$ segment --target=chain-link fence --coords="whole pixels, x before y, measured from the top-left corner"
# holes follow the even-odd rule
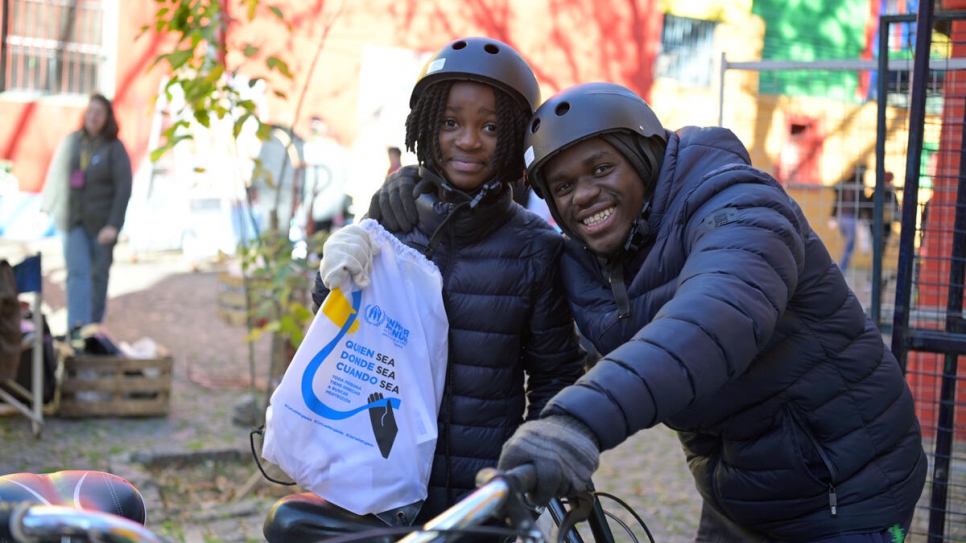
[[[917,36],[917,15],[884,16],[880,20],[879,59],[808,62],[721,62],[721,124],[730,128],[749,146],[754,165],[774,174],[801,206],[869,314],[875,319],[904,368],[915,398],[930,469],[908,541],[966,541],[966,365],[959,360],[966,352],[966,313],[962,312],[966,271],[966,147],[963,140],[966,105],[966,12],[930,12],[927,19],[919,14],[920,23],[933,31],[927,35]],[[755,111],[737,106],[748,99],[728,99],[738,92],[754,93]]]

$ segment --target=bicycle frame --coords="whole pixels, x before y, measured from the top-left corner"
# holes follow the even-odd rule
[[[31,504],[25,502],[0,504],[0,540],[11,540],[17,542],[63,540],[74,536],[93,541],[101,541],[111,543],[169,543],[165,539],[155,534],[138,523],[122,517],[106,513],[61,506]]]
[[[519,541],[543,542],[545,538],[538,528],[530,510],[523,501],[523,490],[532,488],[535,480],[535,472],[532,466],[527,465],[502,475],[494,470],[483,470],[478,477],[482,485],[473,493],[426,524],[421,531],[406,536],[398,543],[427,543],[445,541],[448,535],[433,531],[463,529],[478,525],[501,514],[509,516],[512,524],[517,529]],[[599,501],[594,496],[581,505],[586,508],[582,513],[588,521],[595,543],[613,543],[614,539]],[[564,529],[568,512],[560,500],[555,499],[549,504],[548,509],[556,525]],[[582,537],[575,529],[569,529],[562,540],[568,543],[583,543]]]
[[[592,501],[589,505],[590,510],[587,519],[593,538],[596,543],[615,543],[614,537],[606,520],[606,516],[599,500],[594,496]],[[553,499],[548,506],[548,510],[556,526],[561,527],[564,523],[566,518],[567,512],[559,499]],[[564,537],[565,543],[583,543],[583,539],[576,529],[572,529]]]
[[[477,479],[482,483],[477,490],[423,526],[414,528],[398,543],[427,543],[444,542],[453,537],[453,531],[470,530],[492,519],[508,518],[521,543],[546,543],[546,538],[537,526],[534,512],[523,498],[524,492],[533,488],[535,480],[535,470],[532,465],[526,465],[507,472],[499,472],[494,469],[482,470]],[[52,505],[43,505],[27,502],[0,503],[0,539],[23,543],[69,539],[73,537],[110,543],[169,543],[166,539],[154,533],[140,524],[124,517],[102,512]],[[581,537],[573,527],[572,520],[587,520],[592,530],[595,542],[612,543],[614,540],[599,502],[588,494],[568,511],[560,500],[553,500],[548,508],[558,528],[566,531],[563,541],[570,543],[582,543]],[[354,537],[365,535],[361,533],[334,538],[331,541],[362,541]],[[377,531],[384,534],[399,533],[398,528]],[[579,518],[571,519],[571,513],[578,513]]]

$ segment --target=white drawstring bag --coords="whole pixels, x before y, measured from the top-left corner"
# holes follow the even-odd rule
[[[347,293],[337,288],[330,293],[316,315],[267,408],[262,457],[277,465],[302,487],[355,514],[380,513],[425,500],[437,435],[437,419],[445,378],[448,326],[442,299],[442,277],[432,262],[388,233],[373,220],[361,221],[381,249],[373,262],[370,286]]]

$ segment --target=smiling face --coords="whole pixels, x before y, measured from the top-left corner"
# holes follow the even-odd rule
[[[542,170],[548,192],[567,230],[586,244],[594,252],[601,255],[612,255],[623,246],[634,220],[640,215],[643,205],[644,185],[638,173],[619,151],[598,136],[577,143],[563,150],[549,160]]]
[[[448,96],[442,123],[439,129],[439,144],[441,156],[436,158],[436,164],[452,185],[466,192],[472,192],[494,177],[493,162],[497,144],[497,114],[495,94],[493,88],[484,84],[466,81],[453,83]]]
[[[88,107],[85,112],[83,120],[84,127],[88,134],[95,136],[99,135],[104,128],[108,117],[108,111],[104,104],[97,100],[91,100]]]

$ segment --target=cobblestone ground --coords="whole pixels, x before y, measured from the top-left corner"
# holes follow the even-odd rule
[[[249,453],[249,428],[231,422],[233,405],[250,390],[249,344],[244,341],[245,327],[226,324],[217,318],[217,272],[207,265],[196,271],[178,253],[140,254],[136,260],[123,243],[117,249],[112,272],[106,329],[112,339],[131,343],[146,337],[167,348],[175,359],[170,408],[168,416],[137,418],[106,417],[70,419],[49,416],[39,439],[33,438],[28,420],[18,416],[0,417],[0,473],[53,471],[65,469],[95,469],[115,472],[134,481],[143,491],[149,503],[148,527],[181,542],[262,541],[261,524],[273,498],[256,498],[254,492],[227,502],[214,501],[188,508],[159,495],[157,482],[131,458],[199,458],[198,466],[217,466],[210,461],[212,452],[233,451],[246,468],[230,472],[236,490],[251,482],[256,469]],[[595,480],[598,490],[617,495],[639,513],[658,542],[682,543],[692,541],[700,507],[676,437],[662,428],[640,433],[618,449],[604,454]],[[39,250],[43,256],[46,311],[55,335],[64,333],[63,263],[59,244],[53,239],[25,244],[0,240],[0,257],[15,262]],[[257,387],[262,388],[267,370],[267,343],[262,339],[253,346]],[[615,503],[605,501],[605,508],[630,521]]]

